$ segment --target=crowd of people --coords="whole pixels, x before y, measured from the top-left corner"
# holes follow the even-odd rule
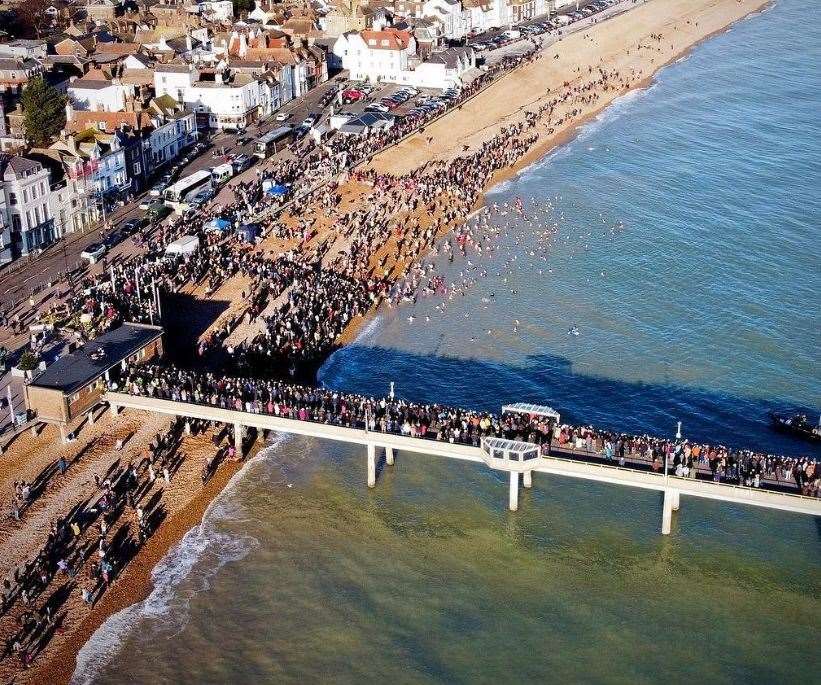
[[[760,487],[778,486],[793,488],[806,495],[821,496],[821,487],[815,459],[771,455],[690,441],[675,441],[647,436],[636,436],[567,425],[557,425],[548,417],[518,413],[497,414],[434,404],[419,404],[391,397],[377,398],[323,388],[291,384],[276,380],[253,378],[231,378],[200,371],[153,365],[130,366],[116,387],[119,391],[137,395],[220,407],[227,409],[396,434],[417,438],[479,446],[483,437],[493,436],[539,444],[547,455],[556,450],[591,456],[622,466],[639,466],[657,471],[664,469],[665,462],[671,475],[696,478],[700,471],[708,471],[714,481]]]
[[[2,582],[0,601],[0,620],[14,629],[4,631],[6,638],[2,658],[15,657],[26,669],[47,645],[56,631],[60,630],[66,614],[65,606],[71,593],[76,591],[86,605],[93,606],[160,523],[165,514],[161,490],[153,487],[158,479],[166,486],[184,457],[178,449],[185,427],[184,422],[175,419],[169,431],[155,436],[146,454],[138,463],[130,462],[122,466],[116,460],[105,474],[94,476],[94,494],[79,501],[53,520],[46,541],[33,559],[14,568]],[[63,476],[72,465],[61,457],[52,467]]]

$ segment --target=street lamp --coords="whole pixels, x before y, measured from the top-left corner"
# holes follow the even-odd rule
[[[677,424],[676,436],[676,441],[674,450],[674,454],[678,454],[679,446],[680,448],[680,442],[682,438],[681,429],[681,421],[678,421]],[[669,456],[665,452],[664,473],[665,479],[668,475],[668,470]]]

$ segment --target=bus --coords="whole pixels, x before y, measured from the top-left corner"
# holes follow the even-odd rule
[[[196,172],[186,177],[181,179],[165,190],[165,199],[170,202],[178,203],[182,203],[190,192],[199,189],[211,180],[211,170],[205,169]]]
[[[263,135],[256,141],[254,154],[258,157],[264,159],[277,152],[289,144],[293,137],[293,129],[289,126],[283,126],[275,129]]]

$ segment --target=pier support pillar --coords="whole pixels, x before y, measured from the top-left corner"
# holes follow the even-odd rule
[[[680,493],[677,489],[671,492],[671,498],[672,502],[671,506],[673,511],[678,511],[680,507]]]
[[[241,423],[234,423],[234,430],[235,450],[237,458],[241,458],[243,454],[243,427]]]
[[[94,425],[95,420],[94,415],[93,409],[88,412],[87,416],[89,425]]]
[[[391,447],[386,447],[385,451],[386,465],[394,465],[394,449]]]
[[[532,471],[524,471],[523,474],[523,486],[526,488],[532,488]]]
[[[110,407],[110,411],[112,416],[115,417],[119,414],[119,407],[115,404],[111,404]]]
[[[669,535],[671,531],[671,526],[673,506],[673,500],[674,496],[678,497],[678,492],[668,489],[664,489],[662,523],[662,534]]]
[[[59,424],[59,429],[61,441],[63,444],[67,443],[67,428],[66,424],[62,423]]]
[[[511,470],[510,475],[509,505],[509,511],[518,511],[519,479],[519,473]]]
[[[367,484],[369,488],[375,487],[376,481],[376,446],[372,443],[367,443]]]

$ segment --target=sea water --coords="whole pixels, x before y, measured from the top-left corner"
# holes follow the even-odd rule
[[[107,683],[618,682],[817,683],[821,563],[818,522],[810,518],[684,498],[670,537],[660,536],[660,499],[650,492],[537,476],[515,515],[507,512],[505,480],[484,468],[400,452],[395,466],[382,468],[375,490],[366,489],[363,451],[291,437],[267,449],[214,505],[203,523],[156,569],[153,597],[105,624],[80,655],[76,681]],[[502,207],[520,197],[529,221],[511,211],[493,218],[503,230],[493,254],[441,264],[450,281],[487,271],[466,293],[445,302],[432,298],[381,313],[354,345],[335,354],[321,371],[321,382],[330,387],[384,394],[392,380],[400,397],[495,409],[508,400],[550,403],[572,421],[672,436],[679,420],[687,437],[800,454],[812,448],[769,432],[768,410],[820,409],[819,349],[820,93],[821,19],[811,0],[780,0],[773,8],[698,47],[689,58],[665,69],[650,89],[622,100],[576,138],[488,197]],[[547,246],[533,236],[555,222],[558,231]]]

